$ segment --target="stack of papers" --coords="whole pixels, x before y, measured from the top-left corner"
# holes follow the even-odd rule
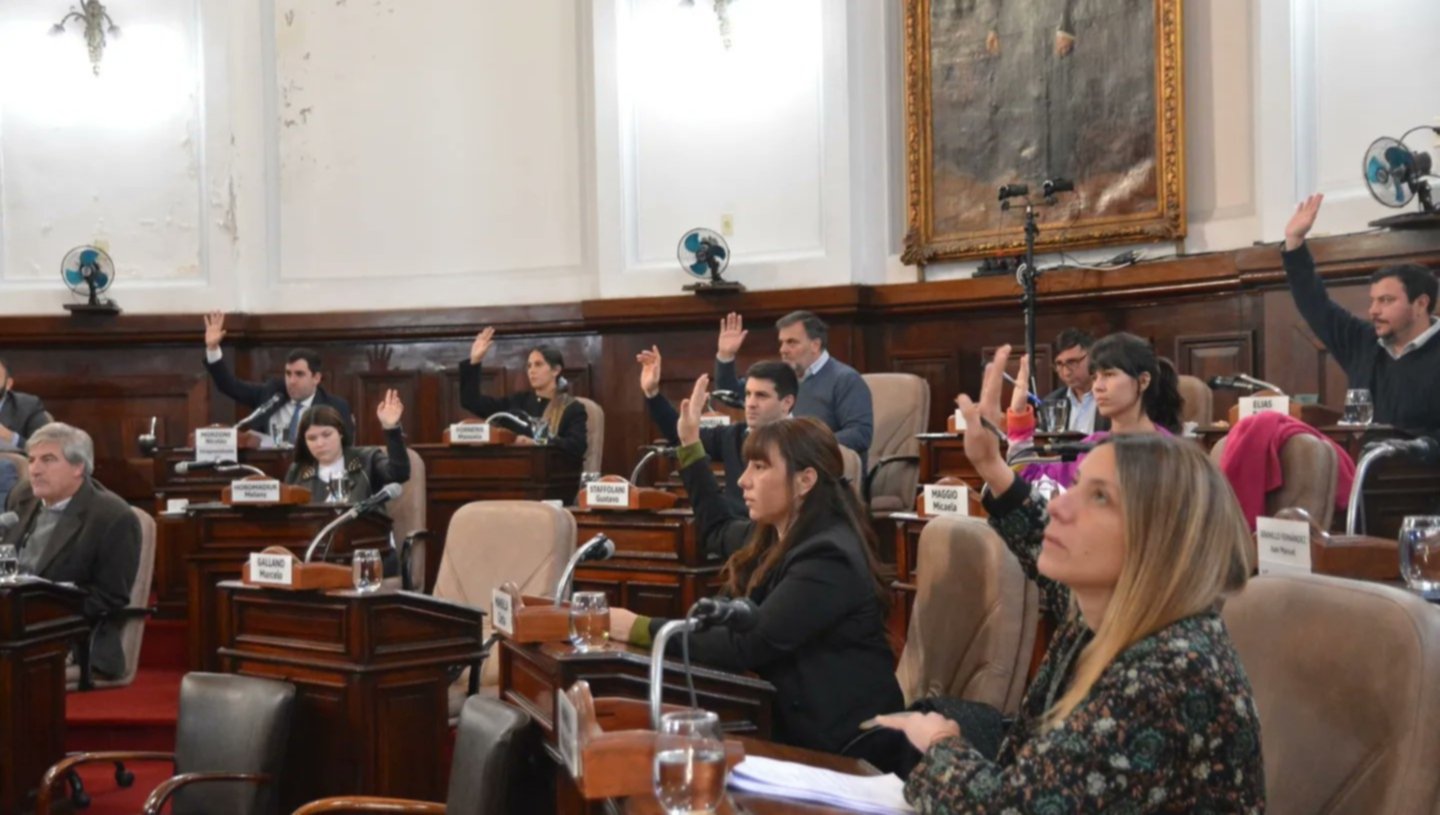
[[[774,797],[816,803],[858,812],[880,815],[916,812],[904,799],[903,792],[904,783],[894,774],[867,777],[845,774],[801,764],[753,756],[748,756],[730,772],[728,784],[733,789]]]

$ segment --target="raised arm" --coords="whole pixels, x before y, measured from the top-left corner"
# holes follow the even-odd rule
[[[270,394],[264,384],[248,382],[238,379],[224,362],[220,344],[226,334],[224,327],[225,314],[221,311],[213,311],[205,315],[206,369],[220,392],[237,403],[252,407],[257,406],[266,400]]]
[[[715,385],[717,389],[738,392],[743,392],[743,383],[736,372],[736,358],[745,338],[748,333],[743,327],[743,318],[739,313],[732,312],[720,321],[715,370]]]
[[[690,498],[697,535],[703,551],[712,557],[727,558],[743,546],[749,534],[751,523],[723,495],[710,468],[710,458],[704,454],[700,438],[699,422],[706,402],[709,377],[703,375],[697,379],[690,397],[682,401],[676,432],[681,446],[679,453],[680,476]]]
[[[487,418],[493,413],[507,410],[507,401],[481,393],[481,362],[493,344],[494,331],[493,327],[488,327],[478,333],[473,342],[469,357],[460,363],[460,401],[463,408],[481,418]]]
[[[401,423],[404,407],[397,391],[389,389],[377,408],[377,418],[380,422],[386,438],[386,450],[384,455],[376,457],[370,477],[373,489],[377,490],[389,483],[406,483],[411,475],[411,466]]]
[[[1287,224],[1285,232],[1285,250],[1282,254],[1282,261],[1293,300],[1309,327],[1345,368],[1354,349],[1367,348],[1374,344],[1376,335],[1372,325],[1334,302],[1329,296],[1306,242],[1306,237],[1316,221],[1323,199],[1323,194],[1313,194],[1303,201]]]

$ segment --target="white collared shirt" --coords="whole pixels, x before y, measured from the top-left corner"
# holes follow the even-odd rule
[[[292,400],[285,403],[271,416],[269,423],[272,438],[279,442],[287,442],[291,441],[287,435],[292,417],[298,412],[302,415],[314,402],[314,393],[308,398],[298,404]],[[294,441],[297,447],[304,440],[298,437]],[[297,435],[300,429],[297,421]]]
[[[1096,405],[1093,391],[1087,391],[1083,396],[1077,397],[1072,389],[1066,388],[1065,395],[1070,405],[1069,430],[1089,434],[1094,432],[1094,428],[1096,413]]]
[[[803,379],[807,379],[819,373],[830,359],[830,355],[828,354],[828,350],[822,350],[821,355],[806,370]]]
[[[1397,352],[1388,344],[1383,339],[1377,338],[1377,342],[1387,351],[1393,359],[1398,359],[1405,354],[1420,348],[1435,337],[1440,334],[1440,318],[1432,316],[1429,328],[1413,340],[1408,343]]]
[[[73,499],[73,495],[52,505],[47,503],[42,498],[42,505],[45,509],[59,512],[65,509]]]

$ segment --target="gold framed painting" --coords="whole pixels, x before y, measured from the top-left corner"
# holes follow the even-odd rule
[[[1180,239],[1186,235],[1181,0],[905,0],[906,149],[909,227],[902,259],[921,268],[932,262],[1015,254],[1024,249],[1024,198],[1003,211],[997,193],[1002,184],[1028,184],[1040,227],[1037,251]],[[1041,183],[1052,178],[1072,180],[1076,191],[1055,196],[1053,206],[1042,200]]]

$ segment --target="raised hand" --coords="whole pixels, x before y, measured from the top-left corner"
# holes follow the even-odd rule
[[[1029,393],[1030,363],[1029,355],[1025,353],[1020,360],[1018,375],[1013,390],[1010,411],[1017,414],[1023,414],[1026,410]]]
[[[720,328],[717,346],[717,358],[722,362],[733,362],[748,332],[743,327],[743,318],[739,313],[732,312],[720,321]]]
[[[224,327],[225,315],[223,311],[216,310],[204,315],[205,333],[205,345],[208,350],[219,350],[222,341],[226,334]]]
[[[1000,404],[1004,381],[1003,374],[1011,349],[1008,344],[998,349],[992,362],[986,365],[978,403],[972,401],[965,393],[958,396],[956,401],[966,421],[964,444],[966,454],[979,475],[991,486],[992,492],[998,493],[1008,488],[1014,479],[1014,473],[1009,469],[1001,452],[999,439],[994,428],[1000,427],[1003,420]],[[984,426],[987,420],[991,426]]]
[[[699,441],[700,422],[708,400],[709,375],[702,375],[696,380],[690,398],[682,400],[679,409],[679,417],[677,421],[677,436],[681,445],[688,445]]]
[[[640,386],[646,398],[652,398],[659,393],[662,365],[662,358],[657,346],[652,346],[651,350],[643,350],[637,355],[636,360],[642,366],[640,376]]]
[[[380,422],[383,429],[388,430],[398,426],[403,415],[404,407],[395,389],[388,389],[385,394],[376,411],[377,418]]]
[[[495,332],[494,327],[488,327],[477,334],[470,351],[470,360],[471,364],[479,364],[483,358],[488,352],[492,346]]]
[[[1301,246],[1315,223],[1324,198],[1323,194],[1317,193],[1311,195],[1300,203],[1285,228],[1285,247],[1287,251],[1293,251]]]

